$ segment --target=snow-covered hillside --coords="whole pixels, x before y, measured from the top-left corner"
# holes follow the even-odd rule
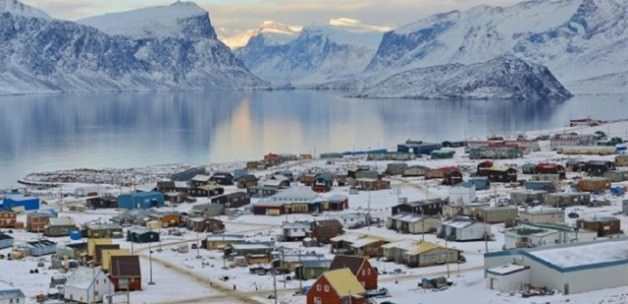
[[[137,38],[120,35],[110,35],[93,27],[71,22],[28,17],[18,14],[8,13],[0,14],[0,94],[9,94],[80,91],[123,90],[149,90],[167,88],[208,88],[215,87],[238,88],[264,86],[265,82],[250,73],[222,42],[218,41],[207,12],[192,15],[187,19],[181,16],[197,10],[192,4],[177,3],[171,6],[130,12],[116,15],[115,20],[137,20],[139,12],[158,12],[163,16],[174,16],[178,27],[172,28],[167,36]],[[126,28],[131,32],[135,26],[141,26],[141,22],[128,24],[112,21],[119,29]],[[162,19],[164,25],[168,23],[166,19]]]
[[[446,99],[503,99],[526,100],[563,100],[572,96],[545,66],[531,64],[512,56],[503,56],[486,62],[467,65],[459,64],[449,64],[415,69],[400,73],[367,88],[362,90],[359,97],[388,98]]]
[[[389,75],[413,68],[455,63],[469,64],[486,61],[502,55],[509,54],[548,66],[559,80],[575,91],[583,92],[579,87],[589,79],[597,83],[602,76],[605,84],[622,84],[621,75],[628,71],[626,51],[628,44],[628,0],[532,0],[509,7],[499,7],[479,6],[466,11],[454,11],[432,16],[385,34],[377,52],[366,71],[372,74]],[[605,90],[589,85],[587,91]]]
[[[0,14],[5,12],[10,14],[22,16],[27,17],[33,17],[37,18],[50,19],[49,15],[42,11],[20,2],[16,0],[0,0]]]
[[[330,26],[314,26],[306,27],[297,38],[290,40],[286,43],[277,43],[276,39],[265,34],[255,35],[245,47],[235,51],[237,55],[253,73],[276,84],[284,84],[289,83],[302,86],[348,78],[355,78],[357,73],[362,72],[373,56],[383,34],[378,31],[361,28],[357,29],[344,26]]]

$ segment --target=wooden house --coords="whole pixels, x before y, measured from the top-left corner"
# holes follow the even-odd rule
[[[353,235],[341,235],[331,239],[330,241],[332,246],[332,252],[338,254],[351,255],[369,257],[382,257],[382,246],[390,242],[382,238],[357,236]]]
[[[391,188],[391,184],[390,181],[379,179],[362,178],[360,179],[356,179],[353,188],[358,190],[367,191],[375,191],[386,190]]]
[[[229,186],[234,184],[234,178],[232,174],[227,172],[215,172],[210,179],[213,183],[214,182],[219,185],[224,186]]]
[[[26,228],[27,232],[40,233],[44,232],[49,223],[51,215],[47,213],[34,212],[27,214],[26,224]]]
[[[242,176],[237,179],[237,188],[242,189],[247,189],[255,187],[258,185],[258,179],[255,175],[251,174],[247,174]]]
[[[225,194],[212,198],[211,201],[212,204],[219,204],[227,208],[239,208],[250,204],[251,200],[249,195],[245,192],[232,192],[234,193]]]
[[[50,237],[56,237],[69,236],[73,231],[77,231],[78,229],[72,218],[68,217],[59,217],[57,218],[50,218],[48,224],[45,228],[43,235]]]
[[[294,271],[296,279],[305,281],[308,280],[316,279],[322,275],[325,272],[330,270],[331,260],[319,259],[313,260],[303,260],[295,267]]]
[[[17,220],[17,216],[15,212],[7,210],[0,210],[0,228],[7,228],[12,229],[16,228]]]
[[[428,199],[430,200],[425,200],[410,202],[405,202],[392,207],[392,215],[403,214],[424,215],[431,216],[435,216],[441,214],[443,206],[447,205],[448,201],[441,199]]]
[[[491,224],[504,223],[508,226],[512,225],[516,222],[518,215],[518,207],[506,206],[504,207],[486,207],[480,208],[477,216],[479,220],[485,223]]]
[[[119,244],[96,244],[94,248],[95,248],[95,253],[92,260],[94,265],[101,265],[103,258],[103,252],[108,250],[113,251],[119,250],[121,249]]]
[[[224,248],[231,244],[239,244],[246,243],[247,239],[244,235],[239,235],[215,234],[217,235],[211,235],[202,240],[201,247],[208,250],[224,250]]]
[[[225,228],[224,224],[221,220],[213,218],[197,217],[192,218],[188,218],[186,221],[186,227],[192,231],[202,233],[220,233],[224,232]]]
[[[338,270],[329,271],[320,276],[308,290],[306,296],[306,304],[367,304],[366,295],[366,291],[349,269],[336,269]]]
[[[334,219],[324,220],[313,221],[311,229],[311,234],[313,239],[320,243],[329,243],[331,239],[339,235],[343,234],[343,225],[338,220]]]
[[[500,167],[492,166],[494,167],[480,169],[478,173],[481,177],[482,176],[488,177],[489,181],[493,183],[510,183],[517,182],[517,170],[514,168],[504,167]]]
[[[86,206],[91,209],[110,209],[117,208],[118,206],[118,202],[116,197],[112,195],[95,195],[97,196],[88,197],[86,200]]]
[[[592,178],[588,178],[582,179],[577,183],[576,187],[578,191],[583,192],[600,193],[609,190],[611,186],[611,183],[607,178],[594,177]]]
[[[106,239],[117,238],[124,238],[123,230],[121,226],[116,224],[94,223],[88,223],[85,227],[85,236],[91,239],[98,238]]]
[[[113,256],[111,259],[109,277],[114,286],[116,292],[124,291],[128,292],[142,290],[142,276],[139,256],[131,255],[126,256]]]
[[[597,233],[598,237],[606,237],[623,233],[621,229],[621,223],[619,218],[608,216],[593,216],[593,217],[581,219],[577,221],[578,228],[594,231]]]
[[[425,241],[404,240],[388,244],[383,246],[384,256],[387,260],[410,267],[424,267],[444,264],[449,263],[456,263],[460,262],[462,256],[460,251],[455,249],[449,248],[430,242]]]
[[[160,238],[160,233],[144,228],[131,228],[133,229],[128,229],[127,234],[126,241],[134,243],[146,243],[159,242]]]
[[[338,255],[334,257],[330,266],[330,270],[334,270],[348,268],[366,290],[373,290],[378,288],[378,270],[370,264],[368,258],[360,256],[352,256]]]
[[[113,284],[104,272],[97,268],[80,267],[72,272],[68,277],[63,291],[65,301],[68,301],[72,303],[82,303],[86,304],[93,303],[101,303],[105,302],[107,298],[114,295],[115,289]]]
[[[432,233],[437,231],[440,224],[440,218],[427,216],[422,216],[411,214],[400,213],[389,217],[386,222],[386,228],[397,231],[401,233],[410,234],[415,234]]]
[[[438,237],[452,241],[477,241],[486,239],[491,237],[491,229],[490,225],[465,217],[458,217],[442,223],[438,233]]]

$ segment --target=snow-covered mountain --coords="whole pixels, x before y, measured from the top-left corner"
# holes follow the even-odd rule
[[[373,56],[381,39],[383,32],[362,29],[358,30],[345,27],[328,25],[329,26],[313,26],[307,27],[295,38],[283,43],[279,42],[275,37],[262,33],[251,38],[246,46],[236,51],[237,55],[253,73],[264,79],[277,84],[284,84],[289,83],[301,86],[354,77],[358,73],[362,72]]]
[[[96,16],[78,20],[78,23],[94,27],[105,33],[112,35],[121,35],[136,38],[166,38],[166,37],[191,39],[198,38],[203,39],[207,38],[216,39],[217,37],[213,27],[209,21],[208,12],[201,8],[193,2],[186,2],[178,1],[170,5],[151,7],[124,12],[113,13]]]
[[[385,34],[376,54],[369,64],[366,70],[369,75],[390,75],[413,68],[456,63],[468,64],[482,62],[504,55],[513,55],[526,60],[545,65],[574,92],[593,92],[605,89],[596,87],[595,82],[609,86],[625,83],[628,59],[626,52],[628,45],[628,0],[532,0],[509,7],[499,7],[479,6],[466,11],[454,11],[432,16]]]
[[[221,38],[222,41],[232,49],[237,49],[246,46],[253,37],[263,36],[266,44],[284,44],[296,38],[304,28],[300,26],[289,25],[273,21],[264,21],[257,29],[250,30],[231,36]]]
[[[428,99],[500,99],[523,100],[565,100],[572,96],[546,67],[526,62],[513,56],[503,56],[485,62],[467,65],[459,64],[448,64],[414,69],[396,74],[380,82],[369,86],[361,91],[357,96],[372,98],[405,98]]]
[[[265,82],[250,73],[222,42],[217,39],[207,12],[201,13],[199,8],[192,4],[179,2],[169,6],[122,13],[114,16],[90,18],[94,25],[106,24],[105,19],[116,25],[104,29],[107,33],[93,27],[73,22],[31,17],[23,14],[0,13],[0,94],[79,91],[122,90],[149,90],[167,88],[178,89],[216,87],[238,88],[264,86]],[[159,34],[146,32],[143,20],[148,20],[158,15],[161,29],[170,29]],[[127,30],[133,37],[125,36]]]
[[[46,19],[50,19],[49,15],[42,11],[20,2],[16,0],[0,0],[0,13],[8,13],[21,16],[28,17],[42,18]]]

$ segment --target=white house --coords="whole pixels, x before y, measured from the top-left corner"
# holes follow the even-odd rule
[[[19,289],[9,288],[11,289],[0,289],[0,304],[21,304],[26,303],[24,293]]]
[[[444,238],[451,241],[467,241],[480,240],[491,237],[491,226],[484,223],[475,221],[467,217],[458,217],[451,220],[443,222],[440,227],[438,233],[438,238]]]
[[[519,213],[519,219],[521,222],[533,224],[560,224],[564,223],[564,214],[563,209],[544,206],[539,206],[535,207],[529,208]]]
[[[449,191],[449,199],[450,205],[456,206],[460,206],[467,205],[471,203],[476,200],[476,192],[475,188],[465,187],[460,186],[458,187],[452,187]]]
[[[549,246],[582,242],[589,242],[595,240],[597,236],[596,232],[582,229],[577,230],[570,226],[554,224],[523,224],[504,231],[504,249],[525,248],[529,248]]]
[[[487,253],[484,257],[485,276],[489,287],[504,289],[509,286],[510,291],[518,290],[519,286],[530,285],[536,287],[545,287],[552,290],[558,290],[564,294],[579,293],[617,287],[628,286],[628,239],[623,239],[609,240],[532,249],[516,249],[504,251]],[[508,270],[499,275],[495,270],[513,264],[529,267],[529,275],[509,276]]]
[[[114,295],[114,285],[104,272],[98,268],[90,268],[82,267],[77,269],[69,275],[64,290],[64,299],[80,303],[99,303],[106,302],[109,297]]]

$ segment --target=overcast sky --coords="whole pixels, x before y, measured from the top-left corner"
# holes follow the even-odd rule
[[[412,22],[424,16],[439,12],[457,9],[465,9],[479,4],[496,5],[510,5],[521,0],[197,0],[196,3],[209,11],[214,25],[223,31],[233,33],[247,29],[254,28],[266,19],[289,24],[299,25],[320,24],[327,23],[329,19],[343,17],[357,19],[369,24],[390,26],[394,27]],[[75,20],[83,17],[150,6],[171,4],[175,0],[24,0],[24,2],[40,8],[56,18]]]

